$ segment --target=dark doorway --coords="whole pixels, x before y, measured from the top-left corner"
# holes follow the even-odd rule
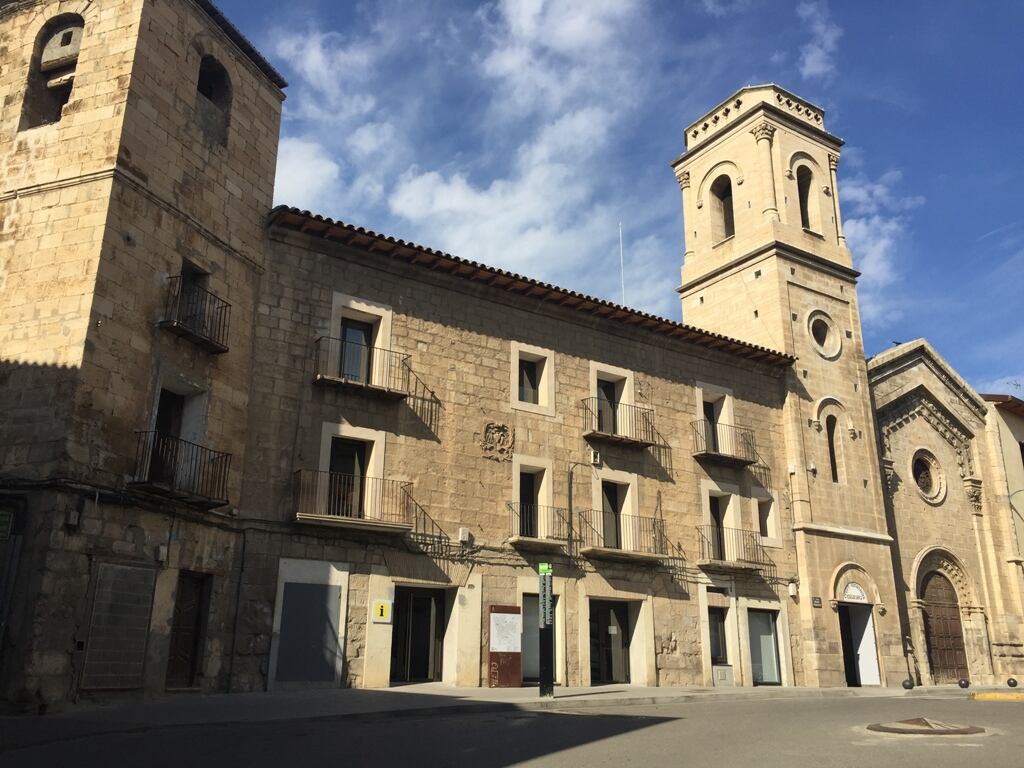
[[[710,453],[718,453],[717,424],[717,420],[715,403],[706,401],[703,404],[703,412],[705,423],[704,427],[705,431],[705,442],[706,450]]]
[[[341,328],[340,374],[341,378],[350,380],[365,384],[371,383],[373,333],[374,329],[372,324],[348,318],[343,318]]]
[[[602,507],[604,547],[618,550],[622,546],[621,533],[621,514],[624,497],[624,488],[618,483],[607,481],[602,481]]]
[[[397,587],[395,593],[390,680],[396,683],[440,681],[441,677],[441,665],[445,618],[445,590]]]
[[[149,476],[151,482],[173,485],[177,468],[179,446],[178,439],[181,435],[186,396],[161,388],[159,396],[154,427],[157,434],[151,445]]]
[[[540,474],[521,469],[519,480],[519,498],[520,524],[519,535],[525,537],[536,538],[538,534],[538,508],[540,484]]]
[[[613,435],[617,433],[618,388],[616,382],[604,380],[597,380],[598,418],[598,432]]]
[[[872,605],[839,603],[837,609],[839,618],[846,684],[851,687],[879,685],[880,681],[873,617]]]
[[[202,653],[209,596],[209,577],[201,574],[181,573],[178,579],[168,654],[168,661],[165,685],[169,689],[184,689],[194,687],[202,664]]]
[[[922,590],[923,612],[925,633],[929,665],[934,683],[950,683],[969,677],[957,594],[953,586],[945,576],[936,571],[925,577]]]
[[[361,441],[335,437],[331,443],[329,490],[328,499],[328,514],[349,517],[363,517],[363,503],[367,454],[367,444]]]
[[[722,561],[726,559],[726,555],[724,521],[724,511],[722,508],[721,497],[713,496],[709,496],[709,511],[711,527],[710,529],[711,539],[711,559]]]
[[[857,651],[853,641],[851,627],[849,606],[840,604],[838,610],[841,640],[844,664],[844,670],[847,687],[860,687],[860,683],[857,659]]]
[[[628,618],[629,612],[627,602],[591,600],[589,617],[591,684],[595,685],[630,682],[629,661],[629,652],[630,638]]]

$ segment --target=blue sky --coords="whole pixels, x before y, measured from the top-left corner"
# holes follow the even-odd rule
[[[774,0],[697,0],[647,3],[628,0],[527,0],[489,3],[299,0],[282,11],[278,0],[221,0],[222,9],[289,79],[275,200],[619,302],[618,221],[623,223],[627,267],[626,304],[676,319],[681,317],[676,293],[683,244],[679,191],[668,163],[683,149],[683,127],[744,84],[774,81],[825,108],[829,131],[847,140],[838,177],[846,234],[862,277],[859,289],[868,355],[923,335],[977,388],[1024,395],[1024,197],[1019,191],[1024,154],[1021,145],[1024,2],[793,2]]]

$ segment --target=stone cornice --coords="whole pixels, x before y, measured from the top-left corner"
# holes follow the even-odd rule
[[[867,362],[869,384],[873,389],[881,382],[907,370],[919,363],[923,364],[943,385],[963,403],[972,414],[982,422],[986,419],[987,407],[984,401],[931,346],[925,339],[917,339],[873,356]]]
[[[861,274],[857,271],[780,241],[773,240],[738,257],[737,257],[689,282],[681,285],[676,289],[677,293],[682,293],[700,286],[709,281],[733,270],[754,259],[761,257],[774,251],[779,255],[818,269],[854,283]]]
[[[795,523],[791,529],[795,532],[805,532],[836,537],[879,542],[880,543],[891,544],[894,540],[889,534],[872,531],[811,523]]]

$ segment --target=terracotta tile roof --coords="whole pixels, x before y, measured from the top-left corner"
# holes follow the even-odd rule
[[[244,36],[210,0],[194,0],[197,4],[228,37],[260,70],[274,85],[281,89],[286,87],[287,83],[279,72],[266,60],[249,40]]]
[[[608,319],[702,347],[719,351],[774,367],[789,367],[797,360],[793,356],[657,316],[469,260],[292,207],[282,205],[274,208],[269,215],[269,226],[303,233],[373,253],[377,253],[428,269],[442,271],[468,280],[503,289],[512,293],[542,300],[596,317]]]

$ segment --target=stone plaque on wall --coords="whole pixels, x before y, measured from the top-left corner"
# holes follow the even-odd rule
[[[148,568],[103,563],[98,566],[91,622],[81,683],[82,689],[136,689],[141,688],[156,571]]]

